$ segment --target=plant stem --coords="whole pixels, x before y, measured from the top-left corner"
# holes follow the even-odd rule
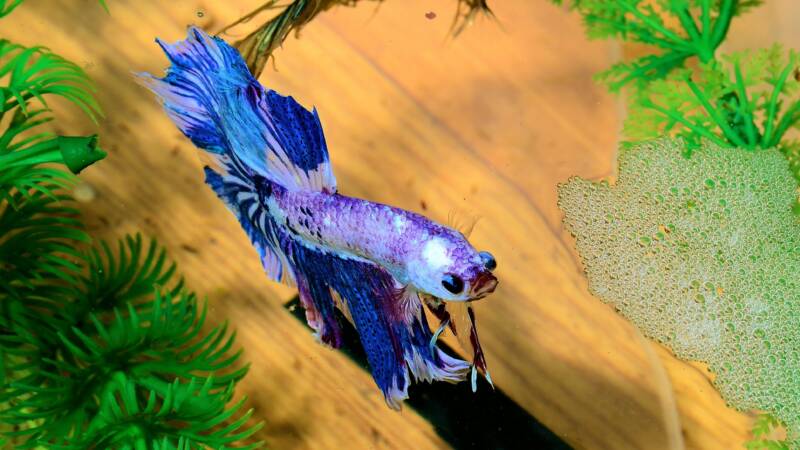
[[[701,7],[701,17],[702,31],[703,37],[708,46],[711,42],[710,38],[712,33],[711,26],[710,12],[711,8],[711,0],[703,0],[703,3]]]
[[[780,141],[783,136],[788,129],[790,127],[800,119],[797,115],[800,113],[800,101],[797,101],[788,109],[780,121],[773,138],[770,140],[764,140],[767,149],[776,146]]]
[[[728,143],[723,140],[705,128],[699,127],[689,121],[684,117],[678,114],[676,114],[672,111],[659,106],[651,102],[647,102],[644,107],[654,110],[668,117],[674,121],[681,124],[691,130],[691,131],[708,139],[722,147],[726,147]]]
[[[794,58],[790,58],[789,62],[783,70],[774,86],[773,91],[768,104],[767,113],[764,126],[765,131],[761,142],[768,144],[772,141],[773,126],[778,107],[778,100],[787,79],[793,68]]]
[[[695,83],[688,76],[685,81],[695,96],[700,102],[703,107],[706,111],[717,124],[730,143],[739,147],[745,147],[745,143],[740,138],[730,127],[726,121],[721,117],[714,107],[710,104],[705,96]]]
[[[718,16],[712,27],[711,39],[710,43],[713,49],[716,49],[725,37],[730,26],[733,15],[735,3],[739,0],[722,0]]]
[[[682,26],[690,38],[694,52],[702,62],[706,62],[713,58],[713,53],[709,49],[706,41],[699,31],[696,23],[692,17],[687,7],[677,11],[677,14]]]
[[[747,135],[748,143],[748,148],[753,149],[757,142],[757,135],[751,108],[747,92],[746,91],[743,79],[738,60],[734,62],[734,69],[739,101],[745,114],[745,131]]]
[[[58,149],[54,138],[46,141],[35,144],[26,150],[13,152],[6,154],[0,155],[0,168],[9,168],[20,164],[33,166],[32,165],[62,161],[61,153]]]
[[[673,32],[652,19],[649,15],[644,14],[626,0],[622,0],[618,2],[635,17],[642,21],[646,25],[659,32],[664,36],[679,46],[685,45],[686,41],[682,38]]]

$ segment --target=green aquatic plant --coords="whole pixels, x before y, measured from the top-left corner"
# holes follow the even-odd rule
[[[589,282],[591,292],[633,322],[647,336],[668,345],[679,358],[706,362],[716,375],[714,383],[727,402],[740,410],[755,409],[766,411],[786,424],[791,443],[800,444],[800,384],[796,375],[800,369],[800,305],[796,301],[800,296],[800,223],[791,211],[798,185],[790,175],[786,160],[774,149],[752,152],[740,149],[724,149],[705,142],[687,158],[681,141],[667,139],[641,144],[620,153],[618,181],[613,185],[574,178],[559,187],[559,205],[564,212],[566,229],[574,235]]]
[[[785,52],[779,44],[766,49],[736,52],[721,57],[719,61],[702,64],[694,75],[690,69],[675,70],[663,79],[654,80],[635,94],[625,124],[625,136],[635,141],[652,139],[664,135],[680,136],[693,147],[705,139],[724,147],[733,146],[750,150],[779,148],[790,162],[792,173],[800,180],[800,143],[793,139],[786,139],[787,132],[800,123],[800,99],[796,71],[798,67],[798,54],[794,51]]]
[[[572,0],[569,4],[570,9],[577,11],[583,18],[588,37],[594,39],[617,38],[654,47],[657,52],[629,61],[623,61],[598,74],[597,78],[607,84],[614,93],[630,83],[645,84],[665,76],[675,69],[683,66],[687,59],[696,58],[704,64],[714,60],[716,51],[725,38],[733,18],[762,3],[761,0]],[[564,4],[565,0],[550,0],[557,5]]]
[[[592,38],[615,38],[653,45],[662,52],[618,63],[597,75],[614,93],[629,85],[634,86],[628,98],[628,114],[624,130],[625,138],[635,142],[666,135],[683,137],[689,145],[689,150],[703,138],[724,147],[731,146],[753,150],[778,147],[789,160],[794,174],[800,181],[800,141],[787,138],[787,131],[800,125],[800,98],[798,94],[798,54],[794,51],[785,51],[779,44],[763,49],[742,51],[720,56],[716,50],[724,40],[733,17],[761,4],[761,0],[612,0],[574,0],[570,6],[583,16],[588,35]],[[689,57],[696,57],[698,64],[689,68],[685,63]],[[552,0],[560,5],[563,0]]]
[[[616,64],[596,77],[614,93],[628,87],[628,115],[625,120],[623,148],[628,148],[660,136],[673,136],[683,139],[687,156],[706,141],[718,148],[734,147],[754,151],[776,148],[788,159],[791,173],[800,181],[800,144],[790,132],[800,121],[800,99],[797,94],[798,74],[798,54],[794,51],[785,51],[778,45],[763,49],[738,52],[720,56],[717,50],[726,37],[733,17],[763,3],[759,0],[573,0],[569,7],[582,15],[590,38],[614,38],[655,47],[653,54]],[[783,444],[762,441],[754,428],[753,448]],[[794,211],[800,214],[800,202],[795,202]],[[551,0],[559,5],[564,0]],[[761,418],[767,420],[772,416],[766,415]]]
[[[234,45],[240,52],[244,58],[251,72],[257,77],[261,74],[273,51],[279,47],[293,30],[299,32],[301,28],[310,22],[319,14],[335,6],[354,6],[367,0],[295,0],[288,4],[281,3],[276,0],[268,0],[253,11],[245,15],[236,21],[223,28],[218,34],[223,33],[233,27],[251,20],[258,15],[269,10],[282,8],[280,12],[253,31],[244,38],[238,41]],[[481,12],[491,14],[486,0],[457,0],[457,10],[453,26],[455,35],[459,33]],[[379,3],[384,0],[368,0],[373,2]]]
[[[9,14],[18,6],[22,4],[26,0],[0,0],[0,18],[1,18]],[[108,10],[106,0],[98,0],[98,2],[107,12]]]
[[[770,414],[761,414],[756,419],[752,431],[753,435],[753,439],[745,444],[746,450],[789,450],[787,443],[781,440],[775,439],[773,436],[777,430],[784,426],[781,422]]]
[[[44,125],[53,120],[47,99],[57,95],[72,102],[94,120],[101,114],[89,79],[80,67],[42,47],[28,48],[0,39],[0,444],[23,448],[106,448],[135,449],[255,448],[259,443],[245,443],[261,426],[248,424],[250,412],[241,413],[243,399],[229,406],[235,385],[248,369],[237,364],[241,352],[233,352],[234,336],[225,325],[205,326],[205,306],[175,278],[176,268],[154,241],[145,246],[139,236],[124,238],[115,251],[103,241],[93,248],[68,191],[81,170],[104,157],[96,136],[58,136],[45,131]],[[6,15],[22,1],[0,2],[0,15]]]
[[[0,18],[1,18],[11,13],[15,8],[21,4],[25,0],[0,0]]]

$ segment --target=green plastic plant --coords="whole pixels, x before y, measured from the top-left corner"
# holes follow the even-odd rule
[[[628,87],[628,114],[624,127],[624,149],[637,148],[637,144],[664,135],[682,138],[687,157],[706,142],[713,143],[717,149],[735,147],[753,152],[776,148],[788,159],[791,174],[800,181],[800,143],[789,132],[800,124],[800,97],[798,93],[798,53],[775,45],[769,48],[718,55],[718,49],[726,37],[733,18],[763,2],[753,0],[573,0],[569,6],[582,15],[590,38],[615,38],[654,46],[654,54],[617,64],[596,76],[614,93]],[[754,448],[782,448],[783,443],[762,438],[758,423],[780,424],[773,416],[766,414],[760,418],[753,433],[755,439],[748,444]],[[800,214],[800,203],[795,201],[794,212]],[[563,0],[551,0],[558,5]]]
[[[800,98],[796,73],[799,55],[794,51],[784,51],[781,46],[775,45],[766,49],[736,52],[702,65],[695,71],[687,69],[675,70],[663,79],[655,80],[633,95],[625,125],[625,136],[635,141],[651,139],[663,135],[674,135],[682,137],[693,147],[703,138],[722,146],[733,146],[750,150],[779,148],[790,161],[792,173],[800,180],[800,143],[795,139],[787,139],[787,132],[800,123]]]
[[[570,6],[582,15],[590,38],[615,38],[652,45],[657,53],[617,64],[597,75],[614,93],[626,86],[632,86],[628,102],[629,114],[625,123],[625,137],[635,142],[666,135],[679,136],[687,140],[689,151],[703,138],[721,145],[755,150],[778,147],[789,160],[794,174],[800,180],[800,142],[787,138],[787,131],[800,125],[800,98],[797,87],[798,54],[776,45],[769,48],[718,55],[717,49],[724,40],[734,17],[760,4],[759,0],[574,0]],[[689,68],[685,62],[694,57],[699,63]],[[551,0],[560,5],[563,0]]]
[[[778,428],[784,427],[781,422],[769,414],[761,414],[756,419],[752,431],[754,439],[745,443],[746,450],[788,450],[789,448],[786,442],[772,438],[772,436]]]
[[[260,443],[245,443],[261,426],[247,424],[251,412],[240,412],[244,399],[230,405],[234,387],[248,369],[237,364],[241,352],[233,351],[234,337],[225,324],[210,327],[205,324],[205,306],[175,278],[176,268],[154,241],[145,246],[139,236],[122,239],[114,250],[104,241],[93,248],[68,193],[78,172],[105,156],[94,136],[57,136],[44,131],[44,125],[53,119],[46,100],[54,95],[67,99],[94,119],[100,114],[88,76],[76,65],[41,47],[28,48],[0,39],[0,297],[0,443],[20,448],[78,449],[95,448],[142,449],[256,448]],[[0,16],[7,14],[22,1],[0,2]]]
[[[614,93],[630,83],[646,83],[665,76],[675,69],[683,66],[687,59],[696,58],[704,64],[715,59],[715,52],[726,36],[733,18],[751,8],[760,4],[762,0],[572,0],[568,6],[582,15],[588,36],[593,39],[616,38],[649,45],[657,48],[656,53],[616,64],[597,75]],[[561,6],[565,0],[550,0]]]
[[[774,149],[753,152],[740,149],[724,149],[707,142],[701,145],[687,159],[682,141],[660,140],[638,145],[620,154],[618,180],[614,186],[575,178],[559,188],[559,205],[564,212],[566,228],[573,234],[586,271],[591,292],[633,322],[647,336],[666,344],[682,359],[706,362],[716,375],[714,384],[729,404],[742,410],[755,409],[769,412],[786,424],[792,449],[800,443],[800,341],[800,279],[800,223],[790,210],[799,184],[789,174],[787,161]]]

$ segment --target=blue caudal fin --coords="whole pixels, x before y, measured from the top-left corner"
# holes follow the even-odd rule
[[[141,82],[160,96],[167,114],[184,134],[197,146],[209,152],[242,162],[251,171],[290,189],[323,190],[335,193],[336,183],[330,166],[327,148],[318,114],[305,109],[291,97],[284,97],[271,90],[264,89],[250,73],[238,51],[219,38],[210,36],[198,28],[190,27],[186,40],[171,44],[157,40],[169,59],[171,65],[162,79],[149,74],[140,74]]]

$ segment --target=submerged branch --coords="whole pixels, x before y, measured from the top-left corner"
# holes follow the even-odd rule
[[[336,6],[355,6],[360,3],[368,1],[381,3],[385,0],[294,0],[275,16],[253,31],[244,38],[238,41],[234,45],[241,53],[254,76],[258,77],[263,70],[273,51],[278,48],[292,31],[298,32],[304,26],[313,20],[318,14]],[[458,5],[453,25],[453,34],[457,35],[469,25],[480,12],[492,15],[486,0],[458,0]],[[261,13],[267,10],[280,8],[277,0],[269,0],[251,12],[220,30],[217,34],[221,34],[238,25],[248,22]]]

